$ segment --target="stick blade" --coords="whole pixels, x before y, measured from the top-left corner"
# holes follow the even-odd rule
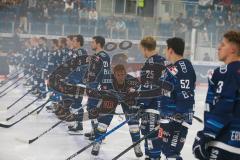
[[[19,138],[15,138],[16,141],[21,143],[28,144],[28,140],[26,140]]]
[[[5,128],[9,128],[13,125],[11,124],[12,125],[4,124],[0,123],[0,127]]]
[[[29,140],[28,141],[29,145],[30,144],[37,140],[38,138],[37,136],[36,138]]]

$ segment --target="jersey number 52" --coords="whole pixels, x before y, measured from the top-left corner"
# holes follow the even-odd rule
[[[189,80],[180,80],[181,88],[188,89],[190,89],[189,84],[190,84]]]

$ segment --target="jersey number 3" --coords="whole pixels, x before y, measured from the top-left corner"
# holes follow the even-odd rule
[[[218,84],[216,91],[216,93],[221,93],[222,92],[222,88],[224,83],[223,81],[219,81]]]

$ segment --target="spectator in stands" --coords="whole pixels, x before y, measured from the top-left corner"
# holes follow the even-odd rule
[[[126,31],[127,27],[126,29],[126,24],[124,20],[123,19],[125,18],[119,18],[116,23],[115,28],[117,33],[117,37],[120,38],[120,35],[126,35]]]
[[[212,20],[212,11],[210,7],[209,7],[205,13],[204,16],[204,23],[207,27],[208,25]]]
[[[232,22],[233,16],[232,11],[229,10],[227,13],[226,22],[228,24],[230,24]]]
[[[193,17],[191,15],[187,17],[185,21],[187,26],[188,30],[192,30],[193,26]]]
[[[34,11],[34,10],[37,6],[37,0],[28,0],[28,7],[30,11]]]
[[[125,31],[126,29],[126,24],[124,20],[122,19],[124,18],[119,18],[116,23],[115,28],[117,31]]]
[[[179,23],[184,23],[184,20],[183,13],[180,13],[176,19],[176,22]]]
[[[44,4],[41,9],[41,12],[40,17],[41,15],[40,19],[45,22],[47,22],[50,18],[51,20],[51,18],[48,13],[48,7]]]
[[[68,13],[71,12],[72,12],[73,8],[74,8],[74,4],[72,0],[66,0],[65,5],[64,11]]]
[[[138,16],[143,16],[144,14],[144,6],[145,4],[144,0],[137,0],[137,10]]]
[[[214,7],[215,11],[219,11],[218,10],[219,7],[221,12],[222,12],[224,8],[222,1],[223,0],[214,0]]]
[[[114,31],[116,24],[115,17],[112,17],[108,18],[105,24],[105,25],[107,29],[107,33],[109,39],[111,37],[111,33],[113,29]]]
[[[219,16],[219,17],[216,22],[217,32],[218,33],[223,33],[224,32],[225,22],[225,21],[222,16]]]
[[[21,49],[21,43],[19,34],[23,33],[22,32],[19,28],[16,28],[12,38],[13,46],[10,48],[12,48],[14,52],[19,52]]]
[[[199,29],[203,24],[203,20],[197,15],[195,15],[192,20],[193,29],[194,28]]]
[[[70,22],[71,24],[73,19],[72,18],[74,6],[74,4],[72,0],[66,0],[65,5],[64,11],[67,13],[68,17],[69,24]]]
[[[181,37],[179,38],[185,39],[185,35],[188,29],[185,23],[183,22],[181,23],[179,23],[178,27],[177,25],[176,33],[176,37]]]
[[[199,5],[203,7],[206,7],[214,5],[213,4],[213,0],[199,0]]]
[[[90,25],[96,25],[96,23],[98,19],[98,14],[96,10],[95,9],[91,9],[89,12],[89,19]]]
[[[210,41],[209,40],[208,31],[207,26],[208,25],[204,24],[202,32],[203,40],[206,42]]]
[[[27,5],[28,1],[27,0],[23,0],[19,9],[19,22],[20,20],[19,28],[21,28],[25,34],[26,32],[27,34],[28,26],[27,11],[28,11],[27,9]]]
[[[88,23],[88,15],[89,17],[88,10],[85,8],[84,8],[80,10],[79,13],[80,24],[83,25],[87,25]]]
[[[74,3],[74,13],[79,13],[79,11],[80,11],[82,7],[81,2],[81,0],[75,0]]]

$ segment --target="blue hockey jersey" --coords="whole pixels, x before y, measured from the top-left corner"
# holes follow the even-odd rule
[[[174,86],[174,90],[172,91],[170,96],[162,96],[161,99],[160,104],[161,102],[160,109],[161,115],[164,117],[171,117],[178,114],[182,119],[191,124],[192,122],[192,118],[191,116],[192,114],[195,101],[194,96],[195,96],[194,89],[195,91],[196,75],[194,69],[190,61],[186,59],[182,59],[177,61],[176,61],[174,65],[168,65],[166,71],[160,79],[163,80],[167,81],[173,84]]]
[[[224,150],[232,150],[227,146],[235,147],[239,148],[240,146],[240,90],[240,63],[238,60],[227,65],[224,65],[214,70],[212,77],[209,81],[208,91],[206,99],[206,103],[209,105],[209,110],[205,111],[204,116],[204,133],[212,137],[216,140],[212,145],[217,147],[221,143],[225,143],[225,145],[221,145],[220,148],[222,148],[222,146]]]
[[[140,81],[141,85],[140,86],[140,90],[144,91],[145,90],[152,90],[158,87],[158,81],[166,67],[165,66],[165,58],[157,54],[155,54],[147,59],[144,65],[141,70],[141,77]],[[157,98],[153,98],[151,99],[142,99],[138,100],[138,105],[141,105],[145,109],[152,109],[158,111],[159,103],[159,99]]]

